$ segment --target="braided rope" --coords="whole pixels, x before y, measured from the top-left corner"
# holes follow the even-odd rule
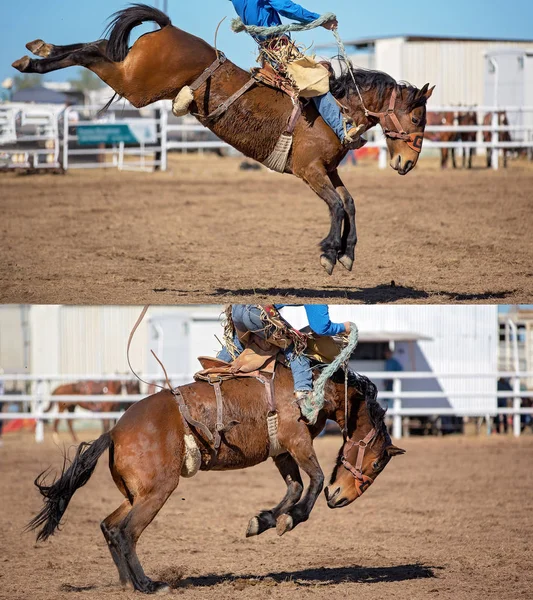
[[[346,346],[342,349],[334,360],[324,368],[314,384],[313,393],[308,400],[300,406],[302,414],[310,424],[315,424],[319,413],[325,403],[325,387],[327,382],[349,359],[358,344],[359,334],[357,326],[351,322],[349,338]]]
[[[282,24],[277,26],[269,27],[249,25],[245,25],[239,17],[232,20],[231,25],[232,30],[237,33],[244,31],[252,35],[263,36],[269,36],[280,35],[289,32],[307,31],[321,26],[326,23],[336,19],[335,13],[326,13],[317,19],[307,24]]]
[[[358,95],[365,113],[365,116],[368,116],[368,111],[366,107],[359,87],[356,81],[353,71],[351,63],[343,42],[337,28],[332,31],[339,49],[339,51],[343,58],[353,81]]]

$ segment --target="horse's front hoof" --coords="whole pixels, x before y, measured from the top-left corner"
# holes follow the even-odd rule
[[[328,274],[329,275],[331,275],[334,269],[335,265],[334,261],[330,260],[326,255],[322,255],[320,259],[321,264]]]
[[[35,55],[44,58],[49,58],[51,51],[51,46],[40,39],[38,39],[33,41],[26,44],[26,48]]]
[[[293,529],[293,519],[291,515],[283,514],[278,517],[276,525],[276,531],[279,537]]]
[[[257,516],[254,516],[249,522],[248,527],[246,533],[246,538],[256,536],[259,534],[260,525],[259,520]]]
[[[21,72],[25,72],[28,68],[30,64],[30,58],[31,57],[25,56],[21,58],[12,63],[12,67],[16,69]]]
[[[340,257],[339,257],[338,261],[343,267],[349,271],[352,271],[354,260],[347,256],[348,255],[344,255]]]

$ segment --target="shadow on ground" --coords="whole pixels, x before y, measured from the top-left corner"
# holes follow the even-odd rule
[[[402,565],[387,567],[364,567],[357,565],[342,567],[309,568],[297,571],[286,571],[272,572],[264,576],[246,575],[236,576],[230,573],[222,574],[210,574],[202,576],[183,578],[181,569],[169,569],[159,573],[158,578],[168,582],[173,588],[188,587],[210,587],[225,583],[229,583],[241,589],[249,585],[256,585],[260,584],[273,585],[285,583],[303,587],[314,587],[318,585],[333,585],[347,583],[368,583],[395,582],[426,578],[435,578],[435,570],[443,567],[428,566],[418,563]]]
[[[308,299],[332,300],[336,299],[349,302],[356,302],[365,304],[386,303],[407,300],[443,299],[447,301],[462,302],[478,302],[504,299],[508,296],[514,294],[517,290],[487,291],[479,293],[462,293],[438,290],[424,291],[412,287],[397,285],[393,282],[389,284],[381,284],[377,286],[366,288],[333,287],[321,289],[299,288],[279,288],[275,287],[265,288],[217,288],[211,293],[207,292],[206,295],[214,299],[233,297],[237,300],[241,297],[257,296]],[[190,290],[183,290],[168,288],[157,288],[152,291],[162,293],[191,294]]]

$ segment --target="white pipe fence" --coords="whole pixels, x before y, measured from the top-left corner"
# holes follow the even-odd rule
[[[228,144],[219,139],[201,124],[188,122],[170,123],[168,105],[164,103],[154,105],[153,116],[144,116],[129,105],[112,106],[103,118],[96,117],[99,106],[69,106],[60,112],[57,108],[39,108],[39,114],[32,115],[37,110],[34,105],[7,104],[0,106],[0,152],[9,157],[3,168],[58,167],[67,168],[115,168],[125,170],[138,170],[167,169],[167,155],[170,150],[195,151],[229,148]],[[432,141],[426,138],[424,142],[424,149],[475,149],[491,153],[491,164],[493,169],[499,169],[499,156],[504,150],[529,148],[533,154],[533,106],[429,106],[428,112],[446,112],[455,114],[475,112],[480,120],[486,113],[492,113],[491,125],[427,125],[426,132],[435,134],[448,132],[477,134],[477,141]],[[78,142],[77,127],[84,125],[124,125],[137,126],[139,131],[151,129],[150,142],[142,141],[142,134],[138,144],[127,144],[121,143],[72,148]],[[379,148],[379,168],[387,167],[387,146],[378,126],[371,131],[367,148]],[[18,122],[35,122],[36,129],[33,135],[21,132]],[[501,111],[511,116],[509,125],[500,125],[498,115]],[[500,141],[501,133],[508,133],[515,138],[511,141]],[[48,141],[50,148],[41,148],[39,142]],[[47,155],[46,162],[38,161],[40,155]],[[490,134],[490,141],[484,141],[483,134]],[[135,115],[123,118],[122,111]],[[34,142],[32,148],[28,147],[28,142]]]
[[[402,418],[427,416],[438,417],[452,416],[459,417],[483,417],[489,424],[491,418],[497,415],[513,415],[513,434],[518,437],[521,432],[521,415],[533,415],[533,408],[522,407],[522,399],[533,399],[533,391],[521,390],[521,381],[533,377],[533,373],[517,372],[482,373],[386,372],[371,372],[367,374],[374,380],[392,381],[392,391],[379,391],[379,399],[393,400],[387,414],[393,419],[393,437],[398,438],[402,437]],[[3,390],[6,383],[24,383],[31,386],[31,392],[23,394],[0,394],[0,403],[23,405],[27,402],[30,411],[0,412],[0,420],[31,419],[36,421],[35,436],[37,443],[44,440],[44,421],[54,419],[66,420],[71,419],[93,420],[100,419],[119,419],[123,413],[117,412],[99,412],[69,413],[45,412],[45,408],[51,403],[60,402],[81,402],[102,403],[117,402],[134,403],[144,398],[147,394],[95,395],[64,395],[52,396],[51,392],[54,383],[60,382],[99,381],[138,381],[131,376],[109,375],[11,375],[0,375],[0,385]],[[403,382],[409,380],[422,380],[425,379],[434,381],[448,379],[486,380],[494,382],[493,391],[403,391]],[[494,400],[493,409],[481,408],[472,403],[470,407],[435,407],[429,406],[414,408],[403,407],[401,402],[404,398],[429,400],[446,399],[451,400],[455,398],[468,399],[490,398]],[[182,385],[192,381],[192,374],[173,374],[169,376],[173,385]],[[496,381],[501,378],[512,380],[512,390],[496,391]],[[514,406],[498,408],[496,400],[501,398],[512,399]],[[162,384],[161,375],[143,375],[142,378],[148,382]]]

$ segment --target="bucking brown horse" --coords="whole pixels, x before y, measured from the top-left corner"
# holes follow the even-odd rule
[[[83,66],[94,72],[116,92],[136,107],[143,107],[161,99],[173,99],[187,85],[191,85],[210,69],[215,69],[194,92],[194,99],[188,110],[220,138],[247,156],[263,163],[273,151],[280,136],[286,129],[293,107],[290,97],[277,89],[256,83],[215,118],[207,118],[227,103],[250,80],[251,74],[227,60],[220,64],[220,53],[200,38],[172,26],[167,15],[150,6],[137,4],[115,14],[109,29],[109,39],[58,47],[38,39],[27,44],[27,49],[43,59],[32,59],[26,55],[12,65],[23,73],[45,73],[72,66]],[[304,109],[294,129],[294,140],[285,171],[302,179],[328,205],[331,222],[329,234],[321,242],[321,263],[330,275],[338,261],[348,270],[352,269],[357,238],[355,203],[336,170],[348,150],[321,118],[313,104],[309,103]],[[426,103],[432,92],[427,83],[422,89],[397,82],[385,73],[356,69],[353,77],[348,71],[332,81],[332,91],[349,116],[366,130],[380,123],[386,137],[392,168],[404,176],[415,167],[421,150],[426,120]],[[128,40],[133,28],[147,21],[157,22],[161,29],[143,35],[129,49]],[[364,105],[357,92],[358,86]]]
[[[44,498],[44,507],[28,526],[33,529],[41,527],[37,539],[45,540],[56,531],[74,492],[88,481],[100,456],[108,449],[110,470],[114,481],[124,498],[123,503],[100,524],[123,585],[149,594],[167,588],[166,583],[153,581],[145,575],[136,553],[136,544],[143,531],[152,521],[179,483],[180,475],[190,476],[187,465],[187,437],[193,436],[199,458],[197,468],[207,471],[241,469],[264,462],[269,456],[270,439],[267,429],[268,402],[265,386],[255,378],[225,381],[222,385],[224,400],[224,420],[235,425],[223,433],[218,451],[201,431],[204,426],[213,432],[218,421],[214,387],[206,382],[197,382],[178,388],[179,395],[166,390],[150,396],[131,406],[111,431],[92,442],[80,444],[72,463],[65,460],[60,478],[48,486],[40,475],[35,482]],[[324,476],[313,447],[313,441],[329,419],[335,420],[346,433],[325,495],[330,508],[346,507],[365,491],[394,456],[405,452],[392,444],[384,422],[384,411],[376,400],[376,386],[365,377],[349,373],[346,389],[343,371],[326,382],[324,407],[315,426],[309,426],[300,419],[300,412],[294,402],[292,374],[287,367],[277,365],[273,384],[279,419],[278,439],[282,449],[273,460],[287,486],[286,494],[276,507],[260,512],[249,521],[247,536],[258,535],[274,527],[281,536],[308,519],[323,486]],[[183,417],[177,399],[185,399],[189,414],[187,420]],[[300,468],[309,476],[310,482],[305,494]]]
[[[52,392],[52,396],[56,396],[67,395],[71,396],[96,395],[119,395],[125,385],[127,394],[139,394],[140,390],[139,383],[131,381],[126,382],[116,381],[84,381],[60,385]],[[84,402],[83,400],[71,401],[63,401],[54,399],[57,403],[57,412],[62,413],[66,411],[73,413],[77,406],[84,409],[95,412],[108,413],[127,409],[130,403],[119,402],[115,401],[111,402]],[[72,419],[67,419],[67,425],[74,442],[79,442],[75,432]],[[103,431],[106,432],[110,430],[112,423],[110,419],[102,419]],[[55,419],[53,425],[53,434],[57,439],[60,419]],[[54,403],[53,401],[50,406],[45,412],[48,412],[53,409]]]

